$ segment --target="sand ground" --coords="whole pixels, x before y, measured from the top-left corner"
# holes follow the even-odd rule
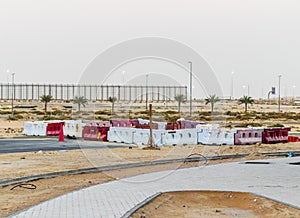
[[[276,202],[247,193],[233,192],[198,191],[190,191],[188,192],[176,192],[164,193],[153,201],[141,208],[131,216],[132,218],[149,217],[153,218],[166,217],[170,218],[183,217],[216,217],[229,218],[233,217],[246,218],[252,217],[253,218],[278,217],[300,217],[300,211],[294,208],[283,205]]]
[[[92,149],[69,151],[55,151],[47,152],[4,154],[0,154],[0,162],[1,180],[44,173],[101,166],[165,159],[180,158],[185,158],[191,154],[200,154],[206,156],[229,154],[233,154],[250,153],[251,155],[245,159],[225,161],[240,161],[248,159],[258,159],[263,157],[259,153],[264,152],[289,151],[296,150],[300,151],[300,143],[287,143],[287,144],[236,146],[214,146],[192,145],[173,147],[174,146],[166,147],[160,150],[143,150],[139,148],[127,149],[129,148],[105,149],[98,150]],[[98,173],[63,176],[50,179],[46,179],[29,182],[36,186],[36,189],[26,189],[18,187],[11,190],[12,186],[4,187],[0,188],[0,217],[4,217],[38,203],[62,194],[85,187],[110,181],[114,179],[127,177],[144,173],[171,169],[175,170],[182,167],[189,167],[204,164],[203,162],[190,164],[184,163],[134,168]],[[199,217],[194,214],[186,215],[187,208],[196,208],[197,213],[200,205],[199,201],[203,202],[203,198],[209,204],[205,205],[206,210],[202,213],[207,213],[207,217],[226,217],[228,212],[252,214],[250,217],[265,215],[265,217],[299,217],[298,213],[294,211],[291,212],[290,208],[284,205],[276,205],[260,198],[254,205],[251,201],[254,197],[241,193],[234,195],[235,204],[226,205],[226,197],[229,193],[208,193],[183,193],[180,195],[172,193],[172,198],[167,194],[159,200],[153,205],[162,205],[158,202],[172,202],[176,207],[170,210],[176,215],[185,215],[188,217]],[[30,120],[30,115],[27,119],[15,121],[9,121],[3,118],[0,119],[0,137],[22,136],[23,126],[23,120]],[[276,111],[276,104],[263,104],[250,106],[250,110]],[[284,105],[281,110],[289,112],[300,112],[300,107],[293,105]],[[233,111],[239,111],[243,110],[243,105],[229,105],[229,109]],[[209,110],[209,105],[200,104],[198,110]],[[299,133],[300,129],[298,124],[293,124],[292,131]],[[49,109],[61,107],[61,103],[51,103]],[[241,207],[239,202],[243,202],[248,208]],[[266,212],[271,207],[275,208],[275,211]],[[168,214],[168,210],[156,210]],[[214,164],[219,162],[212,161],[207,164]],[[42,110],[42,104],[39,103],[39,110]],[[284,121],[279,119],[271,122]],[[255,211],[258,207],[261,211]],[[108,102],[105,106],[109,107]],[[161,206],[158,208],[165,208]]]
[[[101,149],[101,154],[96,150],[89,149],[87,153],[83,150],[77,150],[60,152],[54,151],[48,152],[4,154],[0,155],[0,162],[1,180],[44,173],[101,166],[163,159],[180,158],[184,158],[191,154],[201,154],[209,156],[213,155],[228,154],[251,153],[249,157],[236,160],[225,160],[228,161],[239,161],[263,158],[257,152],[300,150],[300,143],[289,143],[287,144],[240,146],[214,146],[192,145],[173,147],[166,147],[160,150],[144,150],[139,148],[127,149],[129,148],[106,149]],[[29,182],[37,187],[34,190],[17,187],[11,191],[12,186],[4,187],[0,189],[0,217],[4,217],[38,203],[65,193],[85,187],[110,181],[114,179],[123,178],[150,172],[166,170],[174,170],[184,167],[198,166],[205,163],[200,161],[195,163],[177,163],[146,167],[142,167],[96,173],[65,176],[61,176],[50,179],[45,179]],[[223,161],[209,161],[208,164],[215,164]],[[182,213],[182,208],[178,206],[178,213]],[[213,211],[216,206],[212,205],[209,210]],[[283,206],[284,210],[290,211],[288,207]],[[222,205],[224,200],[220,200],[219,204]],[[268,203],[266,205],[260,207],[268,207]],[[215,198],[220,194],[216,193]],[[188,194],[186,199],[189,199]]]

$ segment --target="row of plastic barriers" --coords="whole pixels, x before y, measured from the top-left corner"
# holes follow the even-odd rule
[[[216,124],[204,124],[199,122],[180,120],[174,123],[156,122],[152,124],[152,137],[153,141],[157,146],[172,145],[198,144],[213,145],[247,145],[259,143],[278,143],[295,142],[299,141],[299,137],[295,136],[288,136],[289,128],[255,128],[233,129],[225,129]],[[122,120],[100,121],[65,120],[42,121],[24,122],[24,134],[34,136],[59,136],[62,127],[64,135],[76,138],[81,138],[85,140],[91,140],[108,141],[122,143],[142,145],[147,145],[150,134],[150,125],[148,120],[139,119],[135,120]]]
[[[100,127],[107,126],[109,130],[109,122],[105,121],[92,121],[72,120],[53,120],[49,121],[32,121],[24,122],[24,128],[23,132],[25,135],[32,136],[59,136],[62,127],[64,135],[76,138],[81,138],[88,130],[84,131],[84,128],[94,127]]]
[[[193,144],[197,144],[197,129],[184,129],[175,131],[173,130],[170,131],[166,130],[152,129],[152,139],[154,144],[158,146],[169,145],[178,145]],[[117,127],[110,127],[110,130],[108,132],[108,141],[113,142],[126,143],[130,144],[134,144],[142,146],[143,145],[147,145],[150,135],[150,129],[127,128]]]
[[[101,127],[116,127],[133,128],[148,129],[150,128],[149,124],[150,120],[140,119],[141,118],[134,120],[119,120],[101,121],[91,120],[93,121],[87,120],[62,120],[40,121],[24,122],[24,131],[23,131],[25,135],[40,136],[54,136],[58,135],[62,124],[63,124],[63,128],[65,135],[68,135],[76,137],[84,137],[85,133],[89,131],[87,126],[92,127],[90,126]],[[173,123],[163,122],[153,122],[152,127],[153,129],[162,130],[169,130],[191,128],[195,128],[199,122],[181,120]],[[83,132],[84,127],[87,127],[87,129]],[[100,128],[99,131],[103,131]]]
[[[248,145],[260,143],[272,144],[273,143],[284,143],[288,142],[288,133],[291,128],[258,128],[236,129],[230,129],[220,128],[216,125],[205,125],[201,124],[194,128],[189,129],[167,130],[161,130],[153,129],[152,134],[153,143],[158,146],[171,145],[201,144],[210,145]],[[140,145],[147,145],[150,134],[150,129],[123,128],[117,127],[111,127],[108,133],[108,141],[114,142],[125,143]]]

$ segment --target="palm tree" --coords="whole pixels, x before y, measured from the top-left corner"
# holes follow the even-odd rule
[[[42,102],[46,103],[45,104],[45,110],[44,108],[46,114],[47,112],[47,104],[54,98],[50,95],[42,95],[41,97],[40,95],[41,101]]]
[[[113,116],[114,112],[114,104],[117,100],[117,98],[115,97],[110,97],[109,96],[108,101],[112,103],[112,108],[111,113]]]
[[[244,104],[245,106],[245,112],[247,112],[248,106],[248,104],[253,104],[254,103],[254,99],[253,99],[249,96],[244,96],[239,99],[240,104]]]
[[[78,105],[78,110],[80,113],[81,106],[85,107],[88,101],[84,96],[79,96],[81,97],[75,96],[73,101]]]
[[[211,106],[211,112],[212,114],[214,110],[214,106],[216,102],[220,101],[220,98],[214,94],[212,95],[208,95],[210,96],[205,99],[205,104],[209,104],[210,102]]]
[[[186,98],[185,95],[181,94],[179,94],[174,97],[175,99],[178,103],[178,111],[180,114],[181,103],[182,103],[186,102]]]

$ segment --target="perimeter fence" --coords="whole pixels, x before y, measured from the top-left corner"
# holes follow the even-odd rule
[[[64,100],[66,101],[73,100],[75,96],[83,96],[89,100],[99,100],[106,101],[110,97],[116,97],[118,101],[141,101],[148,100],[157,101],[174,100],[175,95],[181,94],[187,97],[187,86],[160,86],[124,85],[89,85],[67,84],[11,84],[0,84],[0,100],[7,100],[11,99],[18,100],[39,100],[41,95],[51,95],[54,100]]]

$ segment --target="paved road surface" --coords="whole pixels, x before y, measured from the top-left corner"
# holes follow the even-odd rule
[[[33,139],[27,138],[29,139],[4,139],[0,140],[0,154],[2,153],[6,153],[29,152],[36,152],[41,150],[44,151],[48,151],[69,150],[73,150],[83,148],[96,148],[100,149],[126,147],[126,146],[119,144],[113,144],[106,142],[102,142],[74,140],[65,140],[65,142],[60,142],[59,143],[57,139]]]

